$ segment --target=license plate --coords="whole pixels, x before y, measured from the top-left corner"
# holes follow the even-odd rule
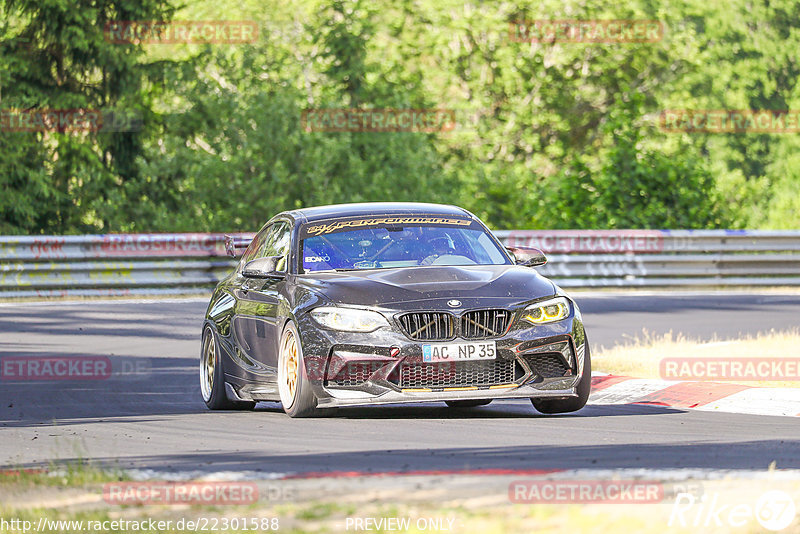
[[[451,362],[475,360],[492,360],[496,359],[496,341],[490,341],[488,342],[458,343],[427,345],[423,345],[423,362]]]

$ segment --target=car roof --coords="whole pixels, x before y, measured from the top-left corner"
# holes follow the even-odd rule
[[[342,217],[377,215],[415,215],[419,214],[447,216],[474,217],[471,213],[464,209],[456,206],[427,203],[403,202],[373,202],[369,203],[353,203],[311,207],[283,212],[296,219],[302,221],[311,221]]]

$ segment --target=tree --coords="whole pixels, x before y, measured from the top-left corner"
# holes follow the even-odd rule
[[[7,22],[0,33],[2,101],[4,109],[41,110],[108,110],[116,107],[147,113],[149,101],[143,89],[143,76],[146,66],[138,63],[143,53],[141,46],[133,44],[114,44],[103,33],[109,21],[152,20],[167,20],[173,11],[165,0],[145,0],[134,2],[111,0],[75,3],[69,0],[4,0],[1,8]],[[38,194],[34,199],[39,216],[34,220],[29,217],[21,219],[11,211],[7,223],[27,232],[69,232],[108,228],[108,219],[115,208],[108,203],[115,198],[115,188],[126,182],[139,179],[136,158],[142,153],[141,133],[132,131],[108,133],[93,131],[72,133],[45,131],[29,133],[16,133],[4,142],[38,146],[22,151],[27,157],[18,158],[16,151],[4,152],[0,169],[11,169],[5,186],[23,196],[32,187]],[[34,177],[35,185],[23,184]]]

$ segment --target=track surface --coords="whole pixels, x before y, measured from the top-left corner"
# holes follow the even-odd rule
[[[773,460],[779,468],[800,468],[800,426],[796,419],[679,410],[645,406],[589,406],[576,414],[555,417],[538,415],[527,401],[503,401],[472,410],[453,410],[438,404],[343,410],[331,419],[293,420],[283,414],[278,404],[260,403],[255,413],[208,412],[200,399],[197,372],[200,326],[206,303],[199,300],[153,302],[89,301],[78,303],[17,303],[0,305],[0,356],[109,356],[116,367],[123,362],[144,365],[139,374],[96,381],[27,383],[0,381],[0,465],[28,465],[56,460],[95,459],[114,465],[172,472],[250,471],[263,474],[320,471],[401,471],[473,469],[658,468],[766,469]],[[646,330],[656,333],[671,331],[705,339],[797,327],[800,314],[800,295],[692,294],[671,296],[629,295],[577,295],[592,343],[608,346]]]

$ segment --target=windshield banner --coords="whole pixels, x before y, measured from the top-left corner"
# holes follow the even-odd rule
[[[438,226],[471,227],[473,220],[466,218],[446,217],[431,215],[415,215],[411,216],[398,215],[394,216],[388,216],[345,218],[339,218],[315,221],[301,227],[300,238],[304,239],[310,237],[358,229],[381,227],[433,225]]]

